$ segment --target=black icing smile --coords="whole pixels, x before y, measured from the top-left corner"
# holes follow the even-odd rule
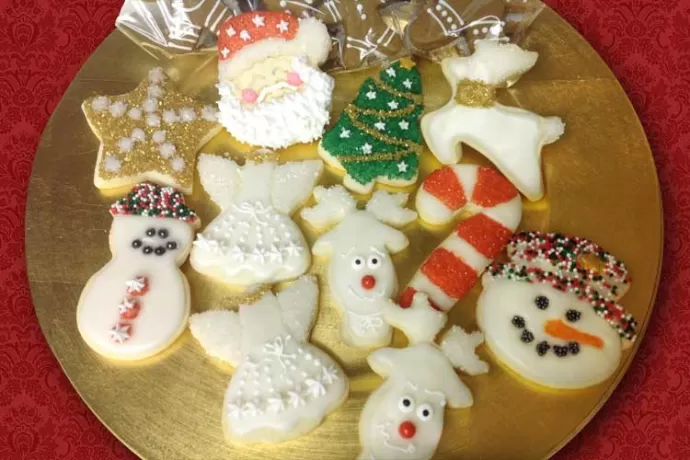
[[[535,351],[540,357],[545,355],[551,351],[558,357],[566,357],[569,355],[576,355],[580,352],[581,346],[580,342],[574,341],[568,342],[567,345],[556,345],[544,340],[536,344]],[[527,325],[524,317],[515,314],[511,320],[511,324],[516,328],[521,330],[520,339],[524,344],[532,344],[535,339],[534,333],[527,328]],[[541,295],[534,298],[535,307],[541,310],[545,310],[549,308],[550,302],[547,297]],[[577,322],[581,317],[581,312],[570,308],[566,313],[565,317],[568,322]]]
[[[168,251],[172,251],[177,249],[179,245],[175,241],[168,239],[170,233],[168,229],[162,228],[157,229],[150,226],[145,233],[147,238],[157,238],[163,240],[160,245],[150,244],[146,244],[139,238],[133,240],[131,244],[132,248],[139,250],[145,255],[150,255],[163,256]]]

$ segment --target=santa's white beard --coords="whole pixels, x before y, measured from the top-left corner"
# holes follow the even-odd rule
[[[330,76],[296,59],[292,69],[298,73],[303,83],[298,90],[272,100],[251,105],[245,105],[237,96],[231,84],[222,81],[218,86],[220,95],[218,121],[238,140],[248,144],[276,149],[283,148],[296,143],[309,143],[321,137],[324,127],[328,123],[331,99],[334,83]]]

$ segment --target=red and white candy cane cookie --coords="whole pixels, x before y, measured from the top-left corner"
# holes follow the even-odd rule
[[[445,224],[464,211],[475,212],[472,216],[460,222],[449,236],[434,250],[417,271],[401,296],[399,304],[403,308],[409,307],[416,292],[426,293],[433,307],[445,312],[449,311],[473,286],[489,263],[504,249],[520,222],[522,212],[520,195],[513,185],[495,169],[473,165],[463,164],[444,167],[435,171],[425,179],[417,194],[416,205],[420,217],[430,224]]]

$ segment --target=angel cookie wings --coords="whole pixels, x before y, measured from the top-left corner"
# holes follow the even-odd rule
[[[242,443],[266,442],[276,443],[295,438],[310,431],[320,424],[324,417],[339,407],[345,401],[348,391],[347,378],[336,362],[320,349],[308,343],[308,337],[316,316],[318,304],[318,287],[314,277],[304,276],[276,295],[269,292],[253,305],[242,305],[238,311],[210,311],[193,315],[190,320],[190,330],[209,355],[227,362],[236,368],[225,395],[223,410],[223,424],[226,436],[233,442]]]
[[[304,237],[290,216],[309,196],[322,171],[322,162],[318,160],[292,162],[281,165],[269,161],[261,163],[249,161],[241,167],[229,159],[211,155],[202,155],[199,160],[198,169],[203,187],[221,209],[221,214],[208,225],[203,232],[197,236],[190,258],[191,265],[198,271],[214,277],[230,285],[245,288],[258,284],[277,282],[297,277],[308,269],[311,259]]]
[[[543,146],[555,142],[564,133],[564,124],[559,117],[544,117],[520,108],[504,106],[496,102],[495,93],[496,88],[511,83],[533,67],[538,57],[537,53],[524,50],[514,44],[504,44],[496,41],[480,40],[476,42],[476,51],[472,56],[447,58],[442,63],[443,72],[453,91],[451,100],[443,107],[424,116],[421,123],[424,138],[431,151],[442,164],[457,164],[462,156],[462,142],[484,154],[530,201],[539,200],[544,194],[541,173],[541,151]]]

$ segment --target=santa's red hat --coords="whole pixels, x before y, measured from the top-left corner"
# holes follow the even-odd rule
[[[330,51],[331,41],[326,26],[318,20],[311,18],[298,19],[291,15],[283,12],[255,11],[238,15],[225,21],[219,31],[218,47],[219,59],[219,74],[221,78],[231,78],[241,73],[248,67],[270,56],[306,56],[312,65],[317,66],[325,62]]]

